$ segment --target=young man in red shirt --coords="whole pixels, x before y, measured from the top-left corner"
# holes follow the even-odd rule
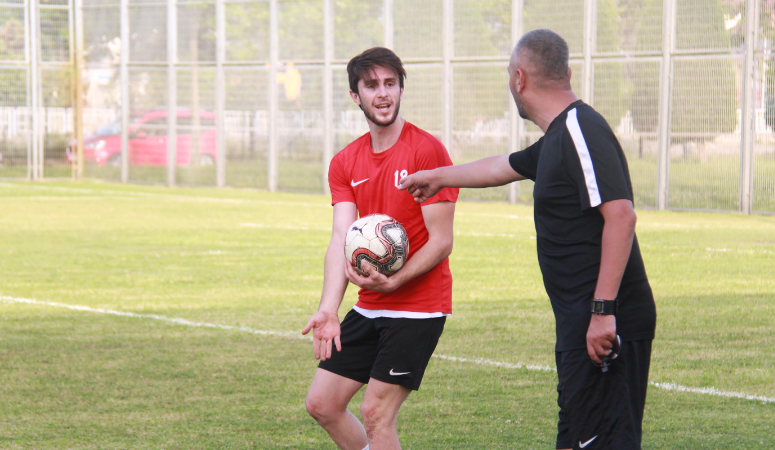
[[[350,144],[333,158],[328,172],[334,210],[332,236],[325,258],[324,281],[320,307],[303,330],[304,335],[312,330],[315,357],[321,360],[306,399],[306,408],[342,450],[374,450],[401,449],[397,434],[397,417],[400,406],[412,391],[418,389],[428,362],[442,333],[446,317],[451,314],[451,276],[448,259],[453,243],[453,219],[458,190],[447,188],[420,204],[416,204],[411,194],[398,190],[398,181],[407,174],[452,164],[446,149],[435,137],[404,120],[399,113],[406,73],[400,60],[391,50],[377,47],[367,50],[352,59],[347,66],[351,97],[365,114],[370,131]],[[368,276],[359,276],[344,258],[344,243],[348,228],[356,219],[374,213],[387,214],[403,224],[409,237],[408,260],[401,270],[390,277],[368,269]],[[349,282],[360,286],[359,300],[340,325],[337,312]],[[363,424],[346,408],[351,398],[367,383],[361,411]]]

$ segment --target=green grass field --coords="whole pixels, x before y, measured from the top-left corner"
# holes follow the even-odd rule
[[[327,435],[304,411],[304,398],[316,366],[310,342],[299,333],[319,301],[323,256],[330,236],[331,206],[324,195],[277,194],[237,189],[171,188],[89,182],[0,182],[0,395],[0,449],[335,449]],[[771,449],[775,438],[775,216],[639,211],[638,236],[657,301],[659,319],[651,373],[651,382],[759,397],[748,399],[650,387],[644,423],[644,449]],[[460,202],[457,207],[455,247],[451,260],[454,281],[454,308],[420,391],[411,395],[398,420],[404,449],[553,449],[556,415],[556,373],[531,366],[553,366],[554,321],[536,262],[531,206]],[[340,311],[341,318],[355,301],[355,289],[349,289]],[[133,316],[107,314],[93,309],[137,313]],[[351,408],[359,416],[359,396]],[[177,324],[163,318],[189,320]]]

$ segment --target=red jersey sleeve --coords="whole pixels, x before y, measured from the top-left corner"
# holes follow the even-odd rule
[[[329,167],[328,181],[332,199],[332,205],[341,202],[350,202],[355,203],[355,199],[353,191],[344,168],[343,160],[345,155],[340,151],[332,160]]]
[[[426,140],[427,144],[419,147],[416,154],[416,164],[418,170],[429,170],[445,166],[453,165],[448,153],[443,144],[431,135],[427,135]],[[454,202],[458,199],[459,192],[459,188],[443,188],[440,192],[421,204],[423,206],[443,201]]]

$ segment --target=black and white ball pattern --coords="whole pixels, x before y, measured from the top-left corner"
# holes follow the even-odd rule
[[[369,264],[380,272],[388,276],[397,272],[405,263],[409,247],[408,236],[403,226],[390,216],[382,214],[374,214],[360,218],[354,222],[348,229],[345,241],[345,256],[359,274],[364,274],[364,265]]]

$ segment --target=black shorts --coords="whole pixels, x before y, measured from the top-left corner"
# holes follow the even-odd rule
[[[556,449],[568,448],[588,450],[605,449],[628,450],[641,450],[642,424],[647,389],[652,340],[630,341],[623,341],[619,356],[610,363],[608,371],[604,372],[591,361],[586,349],[556,353],[558,377],[558,404],[560,408]]]
[[[352,309],[341,322],[341,341],[342,351],[338,353],[334,345],[331,358],[318,364],[320,368],[356,381],[367,384],[371,378],[387,383],[400,385],[413,390],[418,390],[425,370],[443,331],[446,317],[417,319],[401,318],[367,318]]]

